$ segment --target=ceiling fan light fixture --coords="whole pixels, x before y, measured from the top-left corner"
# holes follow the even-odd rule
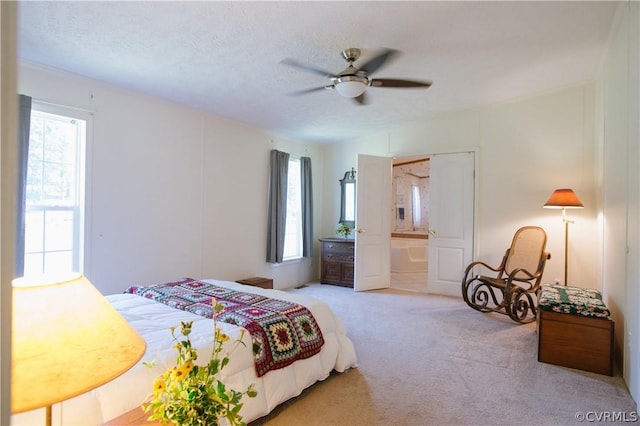
[[[367,104],[364,94],[368,86],[394,88],[428,88],[433,84],[429,81],[418,81],[402,79],[380,78],[371,78],[373,74],[399,52],[392,49],[381,49],[379,53],[367,61],[362,66],[356,67],[353,63],[360,57],[360,48],[349,48],[342,51],[342,57],[347,61],[348,66],[337,74],[319,68],[307,66],[291,59],[284,59],[281,63],[321,75],[330,80],[330,85],[295,92],[295,94],[304,94],[324,89],[335,89],[343,97],[352,99],[359,105]]]
[[[335,83],[335,87],[337,91],[341,96],[349,98],[355,98],[363,94],[369,84],[369,80],[365,77],[351,76],[343,76],[336,79]]]

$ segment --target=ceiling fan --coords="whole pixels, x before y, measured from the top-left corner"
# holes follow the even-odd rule
[[[408,88],[427,88],[432,85],[432,81],[419,81],[399,79],[377,78],[371,78],[371,74],[378,70],[390,59],[399,52],[392,49],[384,49],[357,69],[353,64],[360,56],[361,50],[357,48],[349,48],[342,51],[342,56],[348,63],[348,67],[336,74],[317,68],[305,65],[291,59],[285,59],[280,63],[302,69],[329,78],[330,84],[292,93],[292,95],[299,95],[326,89],[334,89],[342,96],[353,99],[357,103],[361,105],[368,103],[364,91],[369,87]]]

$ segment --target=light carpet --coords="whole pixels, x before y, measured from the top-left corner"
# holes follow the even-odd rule
[[[582,414],[593,420],[608,415],[619,420],[634,418],[637,407],[620,376],[610,377],[537,362],[537,340],[535,323],[520,326],[501,314],[484,314],[470,308],[459,298],[424,294],[391,289],[365,292],[329,285],[311,284],[289,291],[313,296],[327,302],[343,321],[356,349],[359,367],[342,374],[335,373],[274,410],[269,416],[253,422],[251,426],[332,425],[340,426],[385,425],[563,425],[599,422],[579,421]],[[608,421],[601,423],[609,425],[623,422]]]

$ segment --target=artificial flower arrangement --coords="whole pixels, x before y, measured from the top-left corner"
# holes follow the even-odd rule
[[[345,223],[341,223],[336,230],[337,235],[343,235],[345,239],[346,238],[352,233],[352,228],[346,224]]]
[[[245,391],[240,392],[227,388],[220,378],[220,372],[229,363],[231,355],[240,344],[244,345],[242,339],[246,330],[242,329],[240,336],[235,342],[231,351],[222,356],[223,344],[231,338],[218,327],[215,319],[224,307],[212,298],[214,335],[212,352],[209,362],[202,366],[194,364],[198,357],[197,350],[193,348],[189,336],[191,332],[192,322],[181,322],[180,335],[176,335],[176,326],[170,329],[178,354],[176,364],[155,379],[152,392],[142,404],[143,411],[152,413],[148,420],[159,420],[163,425],[172,424],[183,426],[217,426],[221,420],[230,425],[245,425],[239,412],[243,405],[241,401],[244,394],[252,398],[257,395],[255,384],[251,384]],[[149,368],[154,364],[145,363]]]

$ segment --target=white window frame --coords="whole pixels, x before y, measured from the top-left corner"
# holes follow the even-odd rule
[[[302,217],[302,200],[301,196],[302,190],[302,183],[301,162],[299,157],[289,156],[289,162],[287,201],[287,216],[285,228],[285,240],[283,257],[283,261],[291,261],[303,258],[303,240]],[[292,198],[298,202],[291,204]],[[292,190],[293,188],[297,193],[293,195]],[[291,187],[297,183],[297,187]],[[292,168],[295,173],[292,174]]]
[[[413,230],[422,227],[421,220],[422,222],[421,205],[420,187],[416,184],[412,184],[411,189],[412,213],[412,226]]]
[[[72,211],[74,216],[73,243],[73,261],[72,272],[78,272],[88,276],[89,255],[88,246],[89,237],[88,228],[88,206],[90,206],[90,196],[87,183],[91,181],[89,173],[90,167],[88,163],[90,158],[91,137],[93,133],[93,114],[88,111],[41,102],[34,99],[32,103],[32,115],[40,113],[56,115],[84,121],[84,143],[82,139],[76,153],[76,188],[77,192],[76,203],[70,206],[66,205],[26,205],[26,212],[33,211],[52,211]],[[45,253],[49,250],[43,247]],[[25,270],[25,274],[29,271]]]

